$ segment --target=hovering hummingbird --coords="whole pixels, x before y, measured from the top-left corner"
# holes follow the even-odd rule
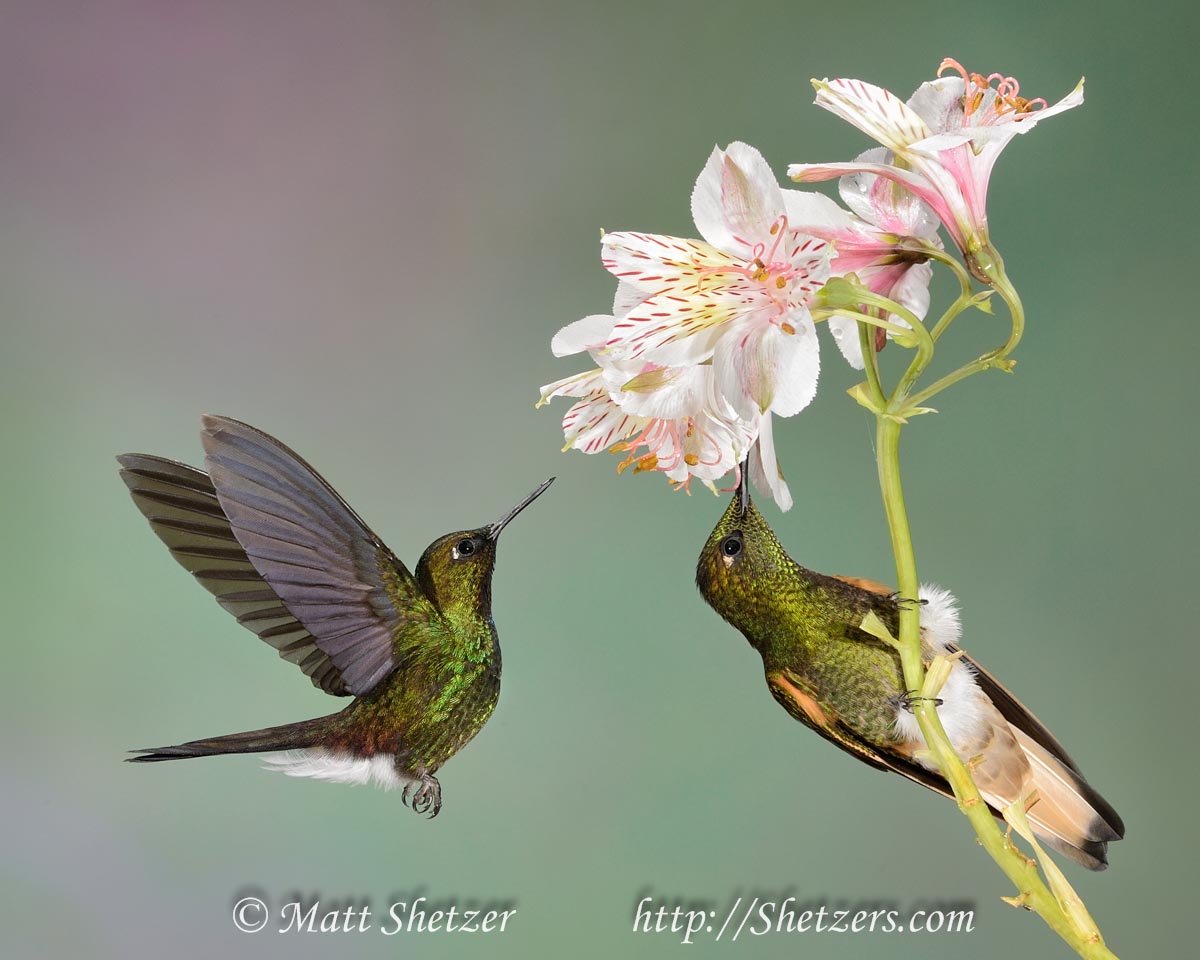
[[[707,603],[731,625],[740,630],[762,657],[767,684],[773,696],[791,716],[858,759],[878,769],[893,771],[948,797],[953,794],[934,761],[927,757],[924,740],[912,710],[915,693],[906,691],[898,654],[893,648],[860,628],[865,616],[873,611],[896,637],[901,597],[874,581],[819,574],[800,566],[788,555],[750,499],[744,471],[737,492],[705,544],[698,563],[697,584]],[[993,677],[957,648],[961,630],[955,598],[945,590],[925,585],[919,602],[923,643],[928,659],[939,653],[959,654],[939,695],[938,713],[954,748],[964,761],[972,761],[974,780],[995,815],[1011,803],[1037,795],[1026,814],[1033,829],[1049,845],[1090,870],[1106,868],[1107,842],[1122,838],[1125,826],[1110,805],[1084,780],[1077,767],[1047,728]]]
[[[162,458],[138,454],[120,455],[121,474],[136,504],[174,556],[234,616],[331,695],[355,697],[342,711],[321,718],[140,751],[130,761],[149,762],[234,753],[287,752],[267,764],[292,776],[403,788],[402,800],[418,812],[436,816],[442,805],[436,771],[478,733],[494,711],[500,687],[501,655],[490,605],[498,536],[508,523],[551,485],[548,479],[502,518],[487,526],[450,533],[434,541],[421,556],[414,576],[320,475],[285,445],[257,429],[226,417],[204,416],[202,435],[208,473]]]

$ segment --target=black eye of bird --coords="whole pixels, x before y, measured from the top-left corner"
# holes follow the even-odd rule
[[[455,556],[460,559],[472,556],[476,551],[477,548],[474,540],[469,537],[458,542],[455,548]]]
[[[743,546],[742,538],[740,533],[736,533],[728,536],[721,541],[720,548],[721,552],[725,557],[732,558],[737,556],[741,553]]]

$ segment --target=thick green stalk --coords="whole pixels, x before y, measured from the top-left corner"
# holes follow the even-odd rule
[[[953,749],[937,714],[935,701],[916,700],[914,710],[927,745],[952,788],[961,811],[967,816],[981,844],[1018,889],[1017,902],[1039,914],[1080,956],[1091,960],[1116,959],[1102,941],[1086,940],[1039,875],[1036,862],[1025,857],[1004,835],[978,790],[968,768]],[[916,599],[920,591],[914,550],[900,477],[899,450],[901,423],[882,415],[877,416],[877,453],[880,484],[896,563],[899,596]],[[925,685],[925,669],[921,653],[919,607],[914,603],[901,603],[899,619],[899,650],[906,688],[919,693]]]
[[[1082,957],[1092,960],[1116,960],[1097,933],[1080,929],[1042,879],[1035,861],[1024,856],[1000,829],[973,780],[969,768],[955,752],[945,732],[932,699],[916,699],[913,708],[927,746],[950,785],[961,811],[967,816],[980,843],[1019,890],[1013,901],[1034,911]],[[904,378],[876,415],[876,451],[879,480],[896,565],[898,596],[915,601],[920,593],[915,553],[901,481],[899,445],[904,413],[937,391],[926,390],[909,398],[905,393],[924,371],[933,353],[919,350]],[[918,696],[925,690],[926,672],[921,649],[919,606],[914,602],[900,603],[898,649],[906,687]],[[1020,339],[1023,320],[1019,299],[1005,276],[995,284],[1013,313],[1013,330],[1006,345],[988,357],[1003,360]],[[875,350],[869,348],[869,327],[861,322],[860,334],[872,392],[881,391]],[[955,379],[987,368],[977,362]]]

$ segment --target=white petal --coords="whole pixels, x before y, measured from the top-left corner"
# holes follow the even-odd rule
[[[728,250],[733,240],[724,217],[722,206],[722,168],[724,161],[724,151],[715,146],[695,183],[691,198],[691,210],[694,221],[701,235],[707,242],[720,249]]]
[[[725,295],[706,295],[703,291],[686,298],[669,293],[649,298],[616,322],[607,345],[633,358],[643,358],[662,366],[680,366],[706,361],[712,354],[713,346],[727,324],[737,316],[739,308],[745,308],[741,300]]]
[[[556,333],[551,342],[551,350],[555,356],[560,357],[571,355],[585,351],[602,349],[610,336],[615,321],[612,315],[591,315],[565,326]]]
[[[786,333],[779,325],[767,323],[740,324],[719,341],[715,349],[713,362],[719,390],[743,420],[751,421],[757,414],[770,410],[782,416],[794,415],[810,403],[815,395],[819,369],[819,347],[813,322],[805,309],[790,313],[785,320],[795,333]]]
[[[603,369],[595,369],[564,378],[541,387],[541,398],[537,405],[541,406],[552,398],[561,396],[576,397],[583,397],[607,388]]]
[[[749,457],[749,468],[750,480],[760,492],[772,498],[783,511],[789,510],[794,503],[788,486],[778,466],[773,439],[772,415],[768,414],[762,418],[758,438]]]
[[[827,323],[835,343],[843,356],[853,369],[861,370],[865,368],[857,322],[849,318],[841,316],[833,316],[828,319]]]
[[[771,169],[757,148],[735,141],[724,151],[715,148],[696,183],[692,198],[693,217],[701,234],[710,244],[735,256],[752,260],[757,244],[769,248],[772,226],[784,211],[781,190]]]
[[[563,418],[564,437],[569,446],[590,454],[598,452],[633,434],[644,422],[628,415],[610,398],[607,392],[593,393],[573,406]]]
[[[620,281],[646,291],[647,296],[675,286],[691,283],[711,269],[727,267],[730,261],[728,255],[705,242],[667,236],[629,232],[607,233],[602,239],[602,264]]]
[[[712,366],[698,366],[658,368],[647,371],[625,382],[621,387],[620,402],[623,409],[632,414],[658,419],[678,419],[701,414],[710,392],[710,383],[713,378]]]
[[[857,222],[854,217],[826,195],[810,191],[784,190],[783,195],[790,228],[809,233],[820,230],[822,237],[835,232],[839,233],[855,229]]]
[[[788,319],[796,333],[790,335],[773,326],[779,366],[779,376],[770,410],[781,416],[791,416],[801,411],[812,401],[816,394],[820,365],[819,345],[814,323],[806,310],[792,313]]]
[[[1013,124],[1019,133],[1024,133],[1038,122],[1050,116],[1056,115],[1081,105],[1084,101],[1084,86],[1085,80],[1081,77],[1076,87],[1060,101],[1051,106],[1019,115],[1013,119]]]
[[[688,466],[688,472],[700,480],[710,483],[724,476],[736,467],[746,456],[755,438],[760,417],[751,422],[729,421],[703,413],[694,420],[690,436],[685,435],[683,451],[697,461]]]
[[[620,281],[614,296],[613,309],[613,316],[617,318],[623,317],[631,310],[646,299],[646,291],[632,284]]]
[[[930,306],[930,285],[933,274],[932,265],[928,262],[912,265],[887,296],[904,306],[920,319],[924,319]],[[905,322],[894,315],[889,319],[907,326]]]
[[[909,145],[930,135],[931,131],[921,116],[889,91],[862,81],[847,78],[814,83],[817,89],[816,104],[840,116],[886,147],[900,153]]]
[[[924,120],[930,130],[928,135],[961,131],[963,124],[963,102],[965,86],[963,78],[956,76],[948,76],[923,83],[908,100],[908,106]]]
[[[939,222],[935,213],[913,193],[893,181],[888,181],[871,173],[860,171],[840,177],[838,188],[843,201],[856,214],[866,222],[885,232],[928,239],[936,235]],[[894,155],[885,148],[879,147],[864,152],[855,159],[858,163],[890,165]]]

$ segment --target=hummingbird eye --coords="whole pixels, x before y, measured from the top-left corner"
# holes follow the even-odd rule
[[[721,541],[719,549],[724,557],[731,559],[735,558],[742,552],[743,546],[743,541],[740,533],[735,533],[726,537]]]
[[[454,546],[452,553],[454,559],[464,559],[473,556],[477,550],[477,542],[472,538],[464,538]]]

